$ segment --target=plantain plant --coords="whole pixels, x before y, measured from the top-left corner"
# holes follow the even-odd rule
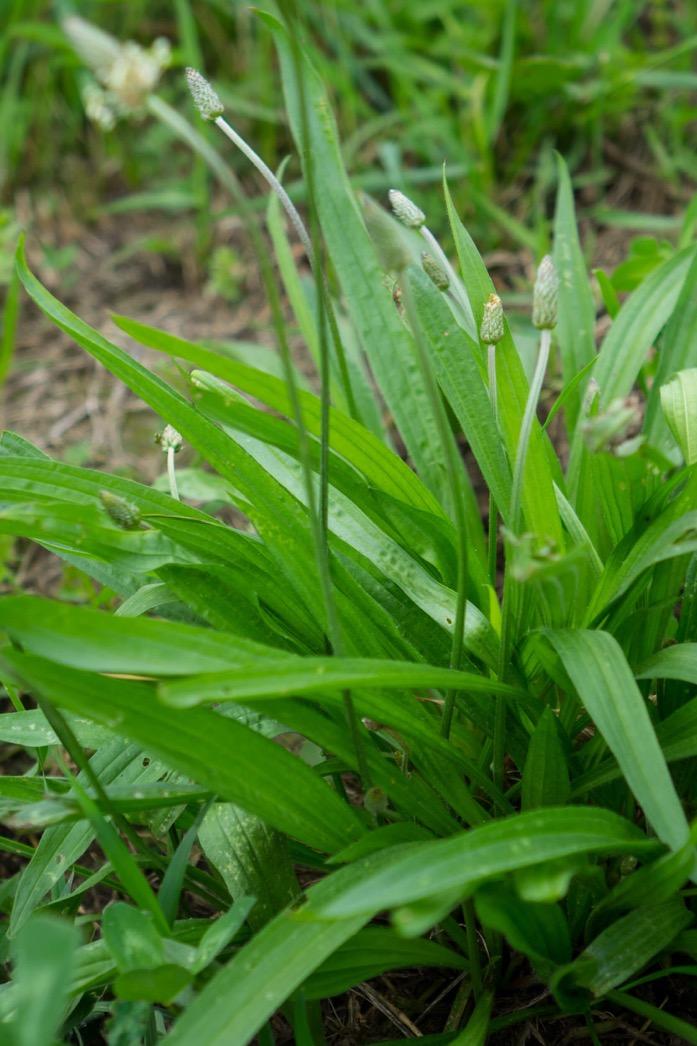
[[[26,773],[0,778],[0,809],[13,834],[0,839],[0,849],[26,860],[0,891],[12,976],[0,991],[0,1028],[14,1044],[78,1042],[89,1022],[100,1021],[106,1042],[272,1043],[282,1013],[297,1043],[327,1042],[326,1000],[389,971],[413,967],[450,969],[451,992],[423,1021],[416,999],[408,1010],[411,1029],[433,1032],[433,1015],[443,1015],[432,1043],[480,1044],[534,1016],[550,1041],[559,1018],[575,1018],[595,1041],[594,1011],[636,1014],[668,1034],[697,1043],[691,1022],[646,998],[645,983],[697,971],[694,913],[697,722],[697,340],[697,247],[674,250],[617,309],[598,349],[595,337],[595,303],[578,238],[570,179],[560,158],[553,252],[540,265],[521,353],[487,271],[442,182],[457,264],[442,251],[417,204],[395,191],[392,214],[352,193],[323,86],[287,26],[265,15],[278,49],[289,122],[301,158],[309,203],[306,227],[271,171],[267,226],[277,265],[273,272],[256,228],[279,347],[280,369],[115,316],[120,331],[192,369],[186,396],[87,325],[48,292],[18,252],[17,273],[27,293],[51,320],[161,416],[170,492],[53,460],[15,433],[0,439],[0,533],[35,541],[104,588],[110,611],[18,593],[0,598],[0,676],[12,709],[0,714],[0,739],[24,750]],[[280,281],[319,372],[316,395],[296,368],[279,303]],[[225,124],[216,94],[199,75],[189,75],[202,116]],[[523,963],[531,971],[534,993],[510,1007],[510,979]],[[307,254],[298,269],[283,219],[284,206]],[[196,451],[196,465],[178,470],[174,454],[183,441]]]

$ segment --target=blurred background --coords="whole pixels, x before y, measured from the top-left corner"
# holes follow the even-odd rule
[[[54,292],[89,322],[115,337],[108,313],[115,310],[190,338],[231,342],[243,354],[268,341],[269,321],[253,257],[231,199],[212,172],[205,151],[215,149],[236,172],[253,206],[263,212],[266,187],[239,154],[196,114],[184,83],[183,67],[194,64],[214,82],[227,107],[226,115],[274,169],[291,155],[283,180],[299,204],[304,193],[283,112],[280,78],[270,34],[249,3],[236,0],[52,0],[0,0],[0,399],[3,423],[65,460],[153,478],[163,466],[151,439],[156,423],[147,410],[21,302],[11,271],[17,233],[26,229],[31,263]],[[461,215],[483,253],[509,310],[524,302],[535,263],[548,246],[556,183],[555,150],[570,164],[588,266],[599,270],[606,306],[696,233],[697,7],[693,0],[339,0],[323,3],[296,0],[308,48],[333,100],[346,164],[355,185],[385,205],[388,187],[402,188],[426,211],[430,227],[449,244],[440,184],[443,162]]]

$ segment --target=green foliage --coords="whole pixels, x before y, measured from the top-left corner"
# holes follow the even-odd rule
[[[304,166],[311,234],[302,236],[315,279],[309,295],[274,204],[266,213],[284,284],[321,374],[316,396],[288,357],[283,319],[276,322],[282,366],[187,341],[119,316],[122,332],[196,369],[182,393],[61,305],[17,254],[17,278],[47,317],[142,399],[196,451],[193,469],[180,471],[182,500],[142,483],[53,461],[12,432],[0,438],[0,533],[35,542],[102,588],[99,607],[17,593],[0,598],[0,680],[13,709],[0,714],[0,740],[19,746],[18,768],[0,780],[0,819],[14,831],[31,830],[31,844],[2,837],[0,848],[27,860],[1,896],[14,968],[0,996],[0,1029],[14,1043],[79,1042],[83,1027],[99,1020],[111,1041],[226,1044],[268,1040],[270,1019],[282,1011],[299,1043],[321,1034],[319,1002],[392,970],[431,967],[461,971],[464,988],[448,1012],[432,1008],[446,1041],[475,1044],[529,1011],[500,1015],[499,996],[523,961],[551,994],[547,1016],[620,1008],[680,1034],[686,1022],[640,998],[641,985],[694,951],[695,790],[697,651],[697,489],[690,404],[697,346],[681,310],[691,315],[696,246],[644,251],[627,299],[612,298],[612,323],[596,348],[593,299],[576,228],[570,179],[560,160],[553,256],[562,276],[550,366],[562,366],[562,388],[553,410],[570,454],[558,454],[536,413],[551,337],[543,330],[532,383],[511,326],[490,354],[477,335],[492,281],[445,182],[442,213],[449,218],[459,274],[426,228],[403,232],[384,214],[380,226],[403,238],[405,257],[386,274],[347,175],[323,80],[299,46],[295,7],[282,3],[285,24],[265,16],[278,46],[291,133]],[[479,68],[475,135],[486,159],[508,103],[564,74],[565,91],[579,95],[578,69],[525,62],[515,49],[518,5],[509,3],[496,68]],[[569,31],[577,48],[620,40],[629,4],[597,22],[595,5],[580,5],[578,19],[550,18],[549,38]],[[474,481],[454,449],[464,439],[491,500],[492,558],[486,553]],[[449,286],[436,287],[416,265],[424,237],[448,269]],[[187,3],[176,6],[189,54],[198,48]]]

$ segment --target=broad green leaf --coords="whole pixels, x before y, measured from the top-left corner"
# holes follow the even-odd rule
[[[246,895],[256,896],[256,902],[249,916],[250,925],[258,930],[297,896],[298,888],[284,838],[258,818],[229,803],[214,803],[207,811],[198,829],[199,842],[208,861],[217,869],[233,899]]]
[[[22,712],[4,713],[0,715],[0,742],[19,745],[30,749],[59,743],[58,739],[41,710],[29,710]],[[83,748],[96,749],[113,739],[113,731],[100,726],[85,717],[72,715],[68,713],[65,718]]]
[[[84,821],[74,825],[58,826],[44,832],[31,860],[24,870],[15,895],[8,930],[8,936],[15,936],[45,896],[65,875],[69,875],[71,867],[89,847],[94,838],[93,828]],[[114,738],[98,750],[89,762],[105,788],[113,784],[138,784],[156,780],[164,774],[164,767],[155,760],[145,755],[135,746]],[[90,784],[84,772],[78,776],[82,784]]]
[[[119,571],[140,574],[150,572],[169,562],[191,562],[192,556],[178,547],[162,533],[155,529],[125,531],[108,522],[95,505],[90,509],[57,502],[41,502],[10,505],[0,510],[0,534],[7,534],[30,539],[59,554],[64,551],[103,561]]]
[[[69,989],[75,964],[75,957],[79,939],[76,929],[68,923],[43,915],[32,918],[23,928],[13,944],[15,1001],[16,1011],[13,1030],[13,1042],[20,1046],[53,1046],[61,1024],[66,1014]]]
[[[22,244],[17,255],[18,271],[27,292],[51,320],[135,392],[181,433],[240,494],[244,502],[244,510],[267,542],[281,574],[293,588],[305,606],[318,613],[322,604],[308,521],[305,513],[254,460],[217,428],[195,411],[180,394],[79,319],[48,292],[27,268]]]
[[[397,822],[378,827],[344,850],[328,858],[327,865],[348,863],[383,849],[405,843],[428,840],[431,836],[424,828],[411,822]]]
[[[521,495],[526,525],[540,537],[554,540],[559,547],[563,547],[563,535],[553,485],[559,476],[553,472],[547,438],[542,432],[540,425],[534,419],[527,454],[527,482]],[[529,391],[523,367],[508,328],[504,338],[496,347],[496,363],[500,422],[509,460],[515,460],[520,429]],[[483,262],[470,236],[456,213],[444,175],[443,183],[450,224],[460,264],[461,274],[470,300],[478,331],[482,318],[485,301],[495,288]]]
[[[233,670],[174,681],[160,686],[159,693],[165,703],[174,707],[187,707],[219,701],[304,694],[332,689],[368,687],[406,689],[454,688],[474,693],[505,694],[513,699],[522,695],[518,689],[487,676],[432,666],[391,661],[339,658],[290,657],[277,659],[266,666],[250,660]]]
[[[119,733],[141,744],[168,764],[222,797],[236,803],[311,846],[328,850],[340,849],[363,832],[359,818],[309,768],[279,746],[237,722],[209,710],[168,710],[157,704],[152,685],[107,677],[53,664],[41,659],[7,651],[3,654],[3,669],[10,669],[28,689],[37,691],[54,704],[119,729]]]
[[[678,709],[656,727],[656,734],[666,762],[690,759],[697,755],[697,697]],[[575,779],[573,783],[572,797],[585,794],[593,789],[622,777],[621,770],[614,761],[605,762]]]
[[[608,558],[585,614],[585,623],[592,623],[615,600],[622,596],[643,573],[657,564],[694,551],[696,544],[697,513],[695,496],[697,492],[697,473],[693,468],[683,489],[654,519],[650,507],[646,506],[632,528],[615,547]]]
[[[605,930],[568,966],[557,971],[550,985],[560,1005],[574,1009],[577,1005],[589,1002],[592,997],[599,998],[628,979],[654,956],[668,946],[678,933],[692,922],[693,916],[677,897],[665,903],[640,908],[619,919]]]
[[[680,643],[666,648],[658,652],[641,666],[640,670],[635,673],[637,679],[667,679],[678,680],[697,685],[697,643]]]
[[[663,397],[663,386],[673,373],[691,369],[697,366],[697,255],[694,256],[674,310],[661,339],[657,371],[649,393],[646,411],[645,430],[652,445],[667,449],[670,443],[658,404]]]
[[[105,909],[101,924],[103,937],[120,973],[136,970],[152,969],[162,964],[165,958],[163,940],[154,924],[150,914],[120,901],[110,905]]]
[[[688,825],[642,695],[638,688],[622,650],[612,635],[601,631],[577,630],[573,631],[549,631],[545,633],[559,656],[584,705],[616,759],[630,788],[658,837],[673,849],[681,848],[688,836]]]
[[[239,896],[227,911],[216,916],[205,931],[198,945],[193,968],[194,972],[198,973],[205,969],[234,938],[242,927],[255,903],[255,898],[244,896]]]
[[[602,345],[594,374],[600,388],[600,407],[605,408],[616,398],[628,395],[651,345],[672,314],[678,300],[682,286],[697,249],[693,246],[680,251],[653,271],[623,305]]]
[[[368,927],[360,931],[336,950],[308,979],[303,986],[303,991],[308,999],[320,999],[343,993],[355,985],[389,971],[413,966],[424,967],[430,966],[463,969],[467,967],[467,961],[454,951],[432,941],[420,939],[410,940],[401,937],[393,929],[382,927]]]
[[[319,77],[304,54],[300,56],[300,68],[297,73],[286,27],[265,13],[264,18],[272,31],[279,56],[287,111],[293,136],[301,156],[310,156],[317,184],[322,188],[317,192],[315,203],[329,257],[345,297],[347,309],[380,389],[421,478],[442,500],[447,490],[447,463],[444,459],[435,416],[424,385],[419,379],[413,342],[396,309],[382,278],[382,271],[343,165],[336,129],[326,94]],[[307,109],[308,149],[304,150],[300,88],[296,76],[302,76]]]
[[[595,308],[584,258],[579,240],[575,212],[572,186],[567,167],[562,157],[557,154],[558,184],[554,224],[554,262],[559,278],[559,312],[556,334],[562,361],[564,383],[568,386],[595,357],[594,327],[595,323]],[[569,431],[573,431],[583,395],[583,385],[578,384],[566,400]]]
[[[589,924],[589,930],[594,931],[598,926],[602,927],[614,913],[670,901],[690,877],[695,865],[695,830],[693,829],[688,843],[681,849],[661,856],[621,879],[593,910]]]
[[[455,322],[443,296],[435,290],[426,275],[412,267],[408,272],[416,309],[430,351],[439,385],[452,408],[505,522],[507,522],[511,488],[511,473],[491,405],[491,401],[478,364],[479,348]]]
[[[338,872],[327,885],[320,904],[312,906],[322,918],[347,918],[359,913],[376,911],[421,899],[444,890],[459,889],[464,897],[479,883],[540,862],[577,853],[637,853],[655,848],[656,843],[646,839],[633,825],[609,811],[579,807],[564,807],[535,811],[491,822],[450,838],[431,842],[408,844],[371,855]]]
[[[114,992],[119,999],[130,1001],[143,1001],[168,1005],[191,983],[192,977],[191,973],[180,966],[172,963],[165,963],[160,966],[147,969],[131,970],[119,975],[114,982]]]
[[[697,368],[690,368],[679,372],[660,388],[660,398],[662,411],[669,428],[682,453],[686,464],[693,465],[697,460]]]
[[[281,651],[230,634],[164,620],[143,617],[135,618],[110,615],[106,612],[31,596],[0,598],[0,628],[28,649],[42,657],[85,670],[162,676],[187,674],[202,671],[218,671],[257,659],[273,660],[282,655]]]
[[[464,1029],[453,1038],[448,1037],[447,1042],[452,1046],[485,1046],[494,998],[493,992],[487,990],[480,997]]]
[[[437,500],[402,460],[371,432],[336,408],[330,410],[330,444],[333,450],[362,473],[373,486],[414,507],[444,516]],[[184,359],[221,378],[288,417],[293,414],[288,391],[282,381],[257,369],[222,356],[207,348],[121,316],[114,316],[114,320],[120,328],[140,343],[174,357]],[[318,397],[300,390],[299,398],[307,431],[317,438],[321,434],[321,406]]]
[[[523,771],[521,805],[523,810],[530,810],[546,806],[563,805],[568,799],[570,790],[567,760],[560,738],[560,729],[555,716],[550,707],[546,707],[539,719],[531,738]]]
[[[211,1046],[227,1046],[249,1042],[262,1025],[322,962],[362,927],[369,916],[361,915],[337,921],[309,919],[307,906],[294,910],[284,910],[251,939],[223,969],[218,972],[183,1013],[163,1041],[172,1046],[201,1042]],[[321,883],[310,892],[310,897],[323,889]]]
[[[509,885],[498,883],[487,883],[475,892],[475,905],[478,917],[484,926],[503,934],[514,949],[528,956],[541,976],[546,977],[555,966],[570,961],[572,952],[570,935],[566,919],[560,906],[553,904],[524,903]]]

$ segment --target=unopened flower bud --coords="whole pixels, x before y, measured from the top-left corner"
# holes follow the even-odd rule
[[[364,796],[364,808],[374,817],[382,816],[388,812],[388,798],[385,792],[380,788],[375,786],[368,789]]]
[[[408,197],[398,190],[391,189],[388,194],[389,200],[395,217],[406,226],[412,228],[419,228],[425,224],[425,215]]]
[[[167,424],[162,432],[156,435],[155,442],[159,444],[164,452],[172,450],[176,453],[180,451],[183,444],[182,435],[172,426]]]
[[[450,279],[445,271],[428,252],[422,252],[421,259],[423,269],[437,289],[443,292],[448,291],[450,284]]]
[[[107,490],[101,490],[99,494],[100,500],[111,520],[120,527],[127,530],[137,529],[141,521],[141,513],[138,507],[126,499]]]
[[[538,329],[553,329],[557,323],[559,279],[551,256],[546,255],[542,260],[538,269],[534,289],[532,323]]]
[[[492,293],[487,300],[484,307],[484,312],[480,330],[480,337],[483,342],[488,345],[495,345],[503,339],[505,331],[504,326],[504,317],[502,303],[498,295]]]
[[[219,96],[210,83],[197,71],[190,67],[186,67],[186,73],[187,83],[194,102],[203,119],[213,121],[224,113],[224,106]]]

